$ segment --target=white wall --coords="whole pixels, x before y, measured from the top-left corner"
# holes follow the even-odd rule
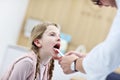
[[[23,21],[25,16],[27,7],[29,2],[29,0],[0,0],[0,66],[1,66],[3,58],[5,51],[6,48],[8,44],[16,44],[16,43],[20,30],[22,26]]]

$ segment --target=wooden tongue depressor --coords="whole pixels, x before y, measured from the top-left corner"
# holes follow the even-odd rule
[[[55,49],[57,50],[59,54],[57,55],[61,56],[65,56],[64,55],[59,49]]]

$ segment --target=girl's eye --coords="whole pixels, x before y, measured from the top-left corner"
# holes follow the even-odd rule
[[[55,36],[55,34],[53,33],[51,33],[50,36]]]

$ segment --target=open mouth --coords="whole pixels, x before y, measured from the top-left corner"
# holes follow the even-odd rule
[[[59,51],[60,47],[60,44],[55,44],[55,46],[53,46],[53,47],[55,51],[55,53],[58,53],[57,48]]]
[[[60,44],[57,44],[53,47],[56,49],[60,49]]]

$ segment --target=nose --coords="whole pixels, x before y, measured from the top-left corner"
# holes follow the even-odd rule
[[[61,39],[59,35],[57,38],[57,41],[61,41]]]

